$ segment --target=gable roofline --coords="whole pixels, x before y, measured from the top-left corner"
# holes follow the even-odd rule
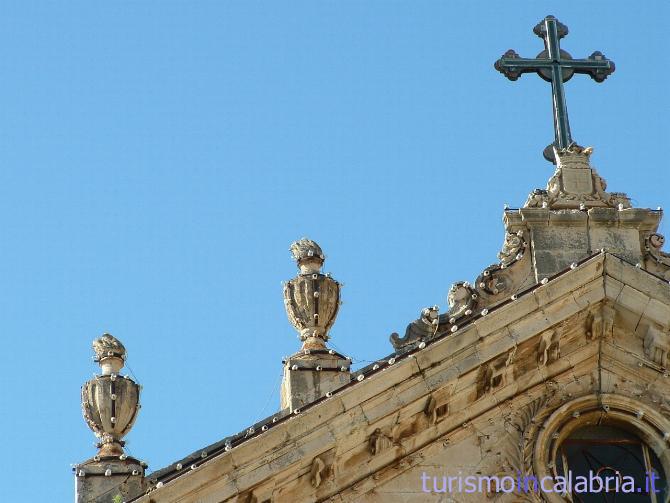
[[[355,386],[360,390],[370,388],[369,393],[358,393],[363,397],[359,402],[367,400],[380,391],[380,383],[385,389],[392,387],[407,376],[403,368],[412,366],[408,360],[412,359],[418,372],[431,362],[430,351],[423,351],[446,343],[457,348],[449,347],[452,356],[455,348],[458,353],[476,343],[479,338],[485,336],[514,321],[521,319],[538,308],[537,301],[529,302],[527,309],[517,310],[514,317],[505,316],[506,306],[530,299],[532,294],[547,302],[551,302],[576,289],[589,284],[600,277],[604,278],[601,298],[589,300],[595,302],[605,299],[616,301],[622,290],[634,279],[647,278],[649,289],[659,292],[659,285],[664,289],[666,298],[670,298],[670,286],[666,280],[612,253],[600,251],[561,271],[543,283],[539,282],[510,298],[488,308],[485,313],[477,312],[468,317],[455,333],[445,332],[428,341],[418,342],[393,353],[353,373],[351,381],[328,396],[324,396],[308,404],[296,413],[283,410],[256,423],[238,434],[227,437],[193,453],[147,476],[150,486],[147,492],[152,492],[168,483],[182,478],[187,474],[222,457],[229,451],[233,454],[238,446],[254,443],[253,439],[278,428],[292,419],[299,420],[315,415],[318,406],[334,397],[344,397],[349,389]],[[397,379],[373,380],[379,384],[366,384],[369,378],[392,368]],[[328,421],[332,416],[326,414],[307,422],[313,428]],[[466,331],[475,326],[479,332],[476,338],[466,337]],[[286,442],[287,435],[279,435],[272,447]],[[128,502],[142,502],[143,494]],[[339,408],[337,414],[355,405],[350,401],[349,407]]]

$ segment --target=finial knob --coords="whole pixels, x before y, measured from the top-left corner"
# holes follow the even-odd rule
[[[340,302],[340,286],[338,282],[321,272],[325,257],[319,245],[310,239],[303,238],[291,244],[290,249],[300,271],[298,276],[287,282],[284,288],[284,298],[285,306],[289,320],[299,333],[299,337],[303,342],[303,349],[316,349],[325,347],[325,343],[328,339],[328,332],[336,318]]]
[[[315,242],[307,238],[303,238],[292,243],[290,247],[290,250],[297,265],[301,273],[318,273],[320,270],[325,260],[325,257],[319,245]]]
[[[98,456],[118,456],[123,454],[123,437],[129,432],[133,425],[140,407],[139,402],[140,386],[128,377],[117,375],[125,363],[126,353],[125,348],[121,342],[110,334],[104,334],[93,342],[93,347],[95,354],[94,360],[99,363],[102,373],[84,384],[81,391],[83,416],[89,427],[100,440],[98,444],[99,450]]]
[[[109,375],[113,373],[118,373],[124,365],[126,356],[126,349],[120,341],[110,334],[105,333],[100,337],[93,341],[92,345],[95,355],[94,360],[100,365],[103,375]]]

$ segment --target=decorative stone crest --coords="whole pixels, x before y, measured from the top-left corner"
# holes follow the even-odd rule
[[[100,450],[98,456],[118,456],[123,455],[123,437],[129,432],[133,425],[140,407],[139,402],[140,387],[129,378],[118,374],[124,364],[126,354],[126,350],[119,340],[109,334],[105,334],[93,342],[93,348],[96,355],[95,360],[101,366],[102,374],[84,384],[82,388],[82,409],[84,418],[90,428],[100,440],[98,444]]]
[[[559,150],[554,147],[554,153],[556,160],[556,171],[549,181],[546,190],[537,189],[529,195],[524,207],[542,207],[552,209],[578,209],[582,207],[604,207],[631,208],[630,199],[623,193],[606,193],[606,182],[590,164],[590,156],[593,151],[592,147],[583,147],[573,144],[567,148]]]
[[[329,276],[321,273],[321,269],[325,260],[323,253],[318,244],[311,240],[304,238],[293,243],[290,248],[299,270],[299,275],[287,282],[284,287],[284,299],[285,307],[289,320],[299,333],[299,337],[303,344],[303,349],[323,349],[329,337],[328,332],[335,321],[338,312],[340,301],[340,284]]]

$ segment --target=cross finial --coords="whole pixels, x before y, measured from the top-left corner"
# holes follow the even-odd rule
[[[524,73],[536,72],[540,77],[552,84],[553,109],[555,136],[555,141],[544,150],[544,157],[554,163],[554,146],[560,151],[568,148],[573,142],[571,135],[563,86],[575,73],[588,74],[597,82],[603,82],[615,69],[614,62],[609,60],[598,50],[585,59],[572,59],[571,55],[560,48],[560,39],[568,35],[568,28],[557,20],[554,16],[546,16],[532,31],[544,40],[545,49],[535,58],[521,58],[514,50],[509,50],[493,66],[511,80],[516,80]]]

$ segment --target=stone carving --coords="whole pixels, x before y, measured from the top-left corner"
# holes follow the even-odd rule
[[[466,281],[460,281],[453,284],[448,292],[447,301],[449,309],[445,314],[438,316],[438,307],[426,308],[422,310],[420,318],[412,322],[407,327],[403,338],[396,333],[391,334],[390,341],[396,350],[430,338],[449,329],[460,319],[471,315],[483,305],[489,305],[498,300],[504,295],[517,289],[528,276],[528,271],[524,274],[520,268],[518,272],[510,269],[524,259],[527,246],[523,231],[507,232],[501,251],[498,256],[502,262],[491,266],[484,270],[477,279],[475,287]],[[485,303],[481,302],[483,297],[487,298]]]
[[[517,259],[517,255],[521,252],[525,246],[525,243],[523,239],[523,231],[520,230],[515,233],[511,232],[507,232],[505,238],[501,251],[497,254],[502,266],[508,266]]]
[[[368,442],[368,446],[370,454],[374,456],[379,454],[385,450],[393,446],[394,444],[392,437],[383,432],[380,428],[376,428],[371,435]]]
[[[439,321],[439,310],[438,306],[423,308],[418,319],[412,322],[407,326],[404,337],[401,338],[396,332],[391,333],[390,340],[395,349],[399,349],[421,340],[427,339],[435,334],[437,330]]]
[[[408,324],[403,338],[396,333],[391,334],[390,341],[396,350],[431,338],[442,333],[446,333],[463,318],[470,316],[485,307],[507,298],[520,289],[531,277],[531,265],[530,254],[526,252],[528,247],[523,229],[514,232],[508,231],[499,255],[500,263],[489,266],[479,276],[474,285],[464,281],[455,282],[448,291],[447,301],[449,308],[447,312],[438,316],[438,306],[423,309],[420,318]]]
[[[328,332],[335,321],[338,312],[340,301],[340,286],[338,282],[320,272],[325,259],[320,247],[314,241],[304,238],[291,244],[291,251],[299,269],[299,275],[287,282],[284,287],[284,299],[285,307],[289,320],[299,333],[299,337],[303,344],[303,349],[323,349],[329,337]]]
[[[613,338],[614,330],[614,324],[616,315],[616,311],[614,307],[608,304],[603,304],[601,309],[602,315],[602,334],[604,338],[609,339]]]
[[[553,330],[546,332],[540,337],[540,341],[538,349],[538,362],[541,366],[545,366],[556,361],[560,358],[560,334],[558,330]]]
[[[445,403],[439,404],[436,398],[432,395],[430,395],[425,407],[424,408],[424,413],[428,419],[429,424],[433,425],[437,424],[440,420],[447,416],[449,412],[449,404]]]
[[[662,276],[666,279],[670,279],[670,254],[666,253],[661,250],[665,242],[665,239],[663,235],[657,233],[653,233],[645,238],[645,255],[646,269],[647,269],[654,273]]]
[[[670,333],[661,330],[652,325],[650,325],[645,336],[643,346],[645,355],[652,361],[664,368],[668,368],[668,355],[670,351]]]
[[[524,267],[513,267],[524,259],[527,246],[523,230],[515,232],[507,232],[501,251],[498,255],[501,262],[488,267],[480,275],[476,281],[478,295],[489,305],[499,299],[503,295],[511,294],[519,288],[527,275]]]
[[[318,457],[315,457],[312,462],[310,472],[310,482],[314,488],[318,488],[321,484],[323,479],[324,473],[326,470],[326,465],[322,459]]]
[[[555,409],[553,405],[557,397],[552,393],[536,398],[519,410],[512,420],[512,432],[508,433],[507,442],[504,448],[506,456],[506,462],[512,469],[513,473],[518,474],[521,479],[534,475],[533,464],[533,451],[538,430],[544,420]],[[538,493],[522,491],[516,494],[522,501],[536,503],[544,501]]]
[[[241,494],[238,498],[239,503],[258,503],[258,498],[252,493],[254,492],[247,492],[249,493],[245,493]]]
[[[603,305],[589,312],[585,319],[585,332],[587,340],[592,340],[602,337],[607,338],[611,338],[613,334],[614,319],[616,312],[614,308],[607,304],[603,304]]]
[[[510,381],[513,374],[513,364],[516,353],[516,347],[506,355],[499,357],[488,364],[480,366],[478,373],[476,391],[476,399],[480,398],[492,390],[503,387]]]
[[[585,332],[587,340],[592,340],[597,338],[601,336],[602,330],[602,314],[597,310],[595,311],[590,311],[587,315],[585,321]]]
[[[122,343],[116,338],[110,334],[106,333],[99,338],[93,341],[92,345],[95,355],[95,361],[98,362],[104,359],[115,357],[125,359],[126,355],[126,350]]]
[[[124,443],[122,439],[131,429],[137,416],[139,408],[139,386],[128,377],[119,376],[118,372],[123,367],[126,351],[120,341],[109,334],[105,334],[93,342],[93,348],[96,354],[95,361],[99,363],[103,374],[83,384],[81,392],[83,416],[89,427],[100,440],[98,444],[100,456],[118,456],[123,454]]]
[[[447,300],[449,306],[449,310],[447,314],[449,320],[459,318],[464,315],[469,311],[471,312],[475,307],[477,303],[478,295],[475,289],[467,282],[458,282],[452,285],[448,293]]]
[[[535,190],[529,196],[524,207],[541,207],[553,209],[572,208],[576,209],[583,205],[587,207],[614,207],[631,208],[630,199],[624,193],[606,193],[606,182],[590,165],[590,156],[593,150],[591,147],[583,147],[573,144],[565,149],[559,150],[554,147],[554,153],[557,161],[555,174],[550,178],[546,190]]]

